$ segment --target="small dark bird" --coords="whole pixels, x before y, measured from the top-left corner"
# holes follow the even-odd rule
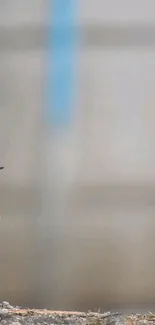
[[[0,167],[0,170],[4,169],[4,167]]]

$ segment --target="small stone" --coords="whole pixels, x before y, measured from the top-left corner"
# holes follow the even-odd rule
[[[1,304],[3,308],[5,308],[10,309],[14,307],[10,306],[9,302],[5,301],[4,300]]]
[[[1,308],[0,311],[0,315],[7,314],[8,313],[8,309],[4,308]]]

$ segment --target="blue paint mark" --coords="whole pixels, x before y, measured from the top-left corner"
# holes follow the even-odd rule
[[[75,104],[74,90],[75,86],[75,72],[76,50],[77,37],[76,26],[76,22],[77,8],[76,6],[77,0],[49,0],[49,16],[50,21],[49,28],[49,33],[48,46],[49,44],[47,75],[48,80],[47,91],[47,116],[49,123],[53,126],[57,128],[68,125],[71,120],[72,111]]]

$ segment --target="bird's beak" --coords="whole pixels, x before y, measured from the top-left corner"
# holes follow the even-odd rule
[[[0,170],[4,169],[4,167],[0,167]]]

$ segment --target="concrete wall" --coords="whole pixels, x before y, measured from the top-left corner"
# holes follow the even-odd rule
[[[0,146],[1,150],[0,159],[0,164],[5,166],[4,172],[0,176],[0,214],[1,218],[0,233],[0,245],[1,267],[0,275],[2,280],[0,287],[0,299],[6,299],[19,304],[20,302],[28,304],[33,294],[33,279],[35,275],[33,270],[35,233],[32,229],[36,223],[36,218],[38,214],[38,191],[36,186],[39,168],[38,161],[38,148],[40,132],[41,111],[43,94],[43,86],[42,88],[44,69],[44,49],[42,44],[43,38],[43,33],[41,33],[45,19],[45,11],[46,1],[18,1],[1,1],[0,4],[0,111]]]
[[[79,100],[77,106],[77,130],[79,136],[76,149],[78,153],[76,180],[76,184],[72,186],[71,193],[70,233],[65,227],[67,233],[66,244],[65,262],[69,265],[68,270],[70,277],[66,278],[65,293],[62,297],[62,286],[60,297],[70,306],[89,309],[94,307],[109,308],[128,308],[134,305],[138,308],[147,308],[154,300],[154,273],[155,261],[153,257],[154,245],[154,195],[155,191],[154,182],[154,162],[155,154],[153,141],[154,137],[154,106],[155,100],[153,87],[155,76],[154,56],[155,52],[154,23],[154,2],[126,1],[107,1],[81,1],[80,19],[82,32],[81,37],[82,42],[80,55],[79,82]]]
[[[0,164],[6,165],[0,176],[0,201],[1,217],[0,237],[1,275],[0,297],[14,303],[43,307],[87,309],[94,308],[125,308],[134,304],[143,306],[154,302],[154,273],[155,269],[154,250],[154,197],[155,189],[154,180],[155,176],[154,167],[155,154],[154,149],[154,91],[155,67],[154,63],[155,41],[154,25],[155,5],[153,0],[126,1],[102,0],[79,0],[79,19],[81,31],[81,44],[78,62],[78,98],[75,104],[75,117],[72,128],[65,139],[53,139],[50,134],[44,139],[45,130],[42,121],[44,106],[43,93],[46,61],[45,52],[46,48],[47,2],[39,0],[24,1],[6,0],[0,2],[0,143],[1,153]],[[54,171],[59,172],[59,178],[53,177]],[[53,159],[59,169],[54,170]]]

